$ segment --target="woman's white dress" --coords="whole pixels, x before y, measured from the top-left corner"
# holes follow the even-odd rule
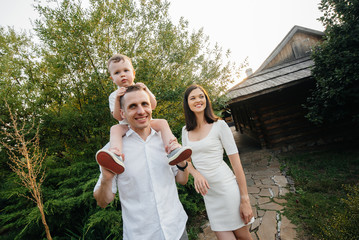
[[[239,153],[231,131],[227,124],[223,120],[219,120],[214,122],[210,131],[206,137],[198,141],[190,141],[188,138],[188,132],[183,126],[182,133],[182,144],[185,146],[190,146],[192,149],[192,162],[195,167],[207,180],[210,188],[204,198],[207,213],[212,231],[232,231],[242,227],[245,225],[240,216],[240,194],[238,185],[235,176],[232,171],[223,159],[223,147],[228,155]],[[254,220],[252,218],[251,224]]]

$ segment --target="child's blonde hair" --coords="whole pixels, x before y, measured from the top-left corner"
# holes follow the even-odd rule
[[[115,54],[108,60],[107,65],[108,69],[111,63],[116,63],[121,61],[125,61],[127,60],[131,65],[133,69],[134,70],[131,59],[125,55],[121,54]]]

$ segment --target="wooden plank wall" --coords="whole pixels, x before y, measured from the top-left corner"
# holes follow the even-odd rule
[[[302,105],[306,102],[310,89],[314,86],[314,81],[306,81],[294,86],[283,89],[264,95],[258,97],[237,102],[230,105],[237,131],[240,130],[241,132],[258,140],[263,148],[276,149],[295,149],[310,146],[329,144],[336,142],[355,141],[359,140],[359,128],[354,126],[352,122],[345,122],[335,125],[318,127],[305,118],[306,110]]]
[[[317,127],[312,124],[304,117],[306,112],[302,105],[309,93],[309,89],[313,86],[311,82],[307,82],[285,89],[279,90],[275,92],[245,101],[239,102],[231,105],[232,112],[237,127],[243,132],[259,140],[263,148],[277,148],[286,145],[296,144],[311,141],[321,132]]]
[[[313,35],[301,32],[297,32],[293,37],[283,48],[277,55],[274,59],[270,61],[264,69],[267,69],[272,67],[283,63],[286,62],[292,61],[301,57],[308,56],[310,55],[310,48],[318,44],[321,40],[321,36]],[[303,51],[305,52],[301,52],[296,54],[297,51]]]
[[[310,141],[314,141],[318,136],[321,130],[312,124],[304,117],[306,113],[302,105],[303,102],[296,98],[284,99],[281,101],[277,101],[267,105],[257,105],[255,123],[257,125],[257,129],[262,133],[259,136],[261,142],[268,148],[277,148],[286,145],[286,146],[295,144],[296,145]]]

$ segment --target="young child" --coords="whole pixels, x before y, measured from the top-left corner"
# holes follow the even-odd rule
[[[128,130],[127,122],[121,116],[120,97],[124,95],[128,86],[134,85],[135,73],[131,59],[124,55],[116,54],[108,60],[108,70],[110,74],[110,77],[115,84],[120,88],[109,95],[109,103],[111,112],[115,119],[119,121],[119,124],[112,126],[110,132],[110,147],[108,150],[104,149],[99,150],[96,154],[96,159],[98,164],[116,174],[121,174],[125,168],[123,161],[125,157],[122,153],[122,138]],[[160,132],[165,147],[168,146],[171,142],[176,140],[170,129],[168,122],[164,119],[151,119],[151,126],[155,131]],[[167,155],[170,165],[174,165],[190,157],[192,153],[191,147],[181,147],[176,149],[175,149]],[[135,83],[149,93],[152,110],[156,108],[157,103],[155,97],[149,89],[142,83]]]

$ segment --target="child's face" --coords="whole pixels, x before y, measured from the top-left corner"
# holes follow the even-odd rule
[[[117,86],[122,87],[129,87],[127,86],[133,85],[135,77],[135,72],[130,62],[125,60],[123,61],[110,63],[109,67],[110,77]]]

